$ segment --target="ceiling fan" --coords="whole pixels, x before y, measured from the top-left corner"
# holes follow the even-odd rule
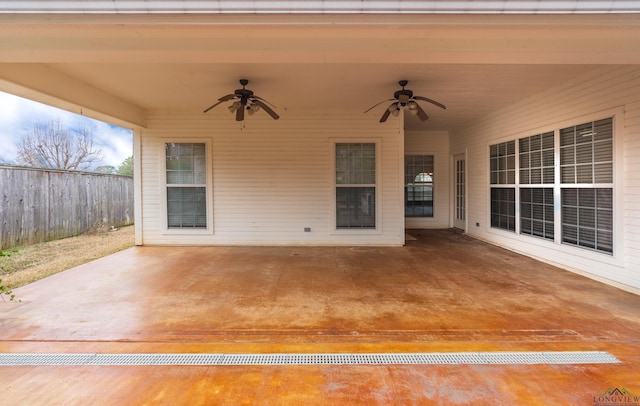
[[[411,114],[416,114],[421,121],[426,121],[429,117],[416,100],[426,101],[446,110],[446,106],[434,100],[421,96],[415,96],[412,90],[405,89],[408,83],[408,80],[401,80],[397,83],[403,88],[394,92],[394,98],[382,101],[373,106],[364,112],[364,114],[381,104],[387,102],[392,101],[381,117],[379,122],[384,122],[388,119],[389,115],[398,116],[401,109],[408,110]]]
[[[239,81],[242,86],[242,89],[236,89],[233,94],[229,94],[221,97],[218,101],[203,111],[203,113],[207,113],[211,109],[224,102],[234,100],[232,104],[228,108],[231,113],[236,113],[236,121],[244,121],[245,111],[250,115],[262,109],[266,112],[275,120],[279,119],[279,115],[274,112],[267,104],[271,104],[262,98],[254,95],[254,92],[246,88],[246,85],[250,82],[246,79],[240,79]]]

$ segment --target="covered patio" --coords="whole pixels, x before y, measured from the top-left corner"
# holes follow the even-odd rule
[[[508,363],[501,365],[464,364],[280,365],[46,365],[0,366],[3,398],[14,404],[387,404],[594,404],[594,398],[613,388],[625,388],[630,394],[640,394],[637,378],[640,373],[640,297],[449,230],[411,230],[405,247],[135,247],[15,290],[20,303],[0,302],[0,353],[85,354],[345,354],[604,351],[621,361],[617,363],[544,364]]]

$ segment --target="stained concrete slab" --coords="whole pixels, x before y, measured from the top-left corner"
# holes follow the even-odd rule
[[[18,404],[216,404],[594,404],[593,397],[612,387],[624,387],[630,392],[640,395],[640,297],[448,230],[410,230],[415,239],[402,248],[358,247],[135,247],[15,290],[21,304],[0,303],[0,351],[7,353],[33,352],[50,353],[341,353],[495,351],[607,351],[623,362],[609,365],[451,365],[185,366],[132,366],[0,367],[3,394]]]

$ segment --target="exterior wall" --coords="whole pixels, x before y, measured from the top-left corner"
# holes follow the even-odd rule
[[[298,244],[321,245],[402,245],[404,241],[401,171],[403,160],[401,130],[398,119],[380,125],[375,117],[356,112],[339,112],[321,115],[315,112],[279,112],[283,117],[275,122],[261,112],[246,119],[244,128],[224,109],[207,114],[170,114],[158,112],[147,116],[148,126],[140,132],[142,186],[142,243],[148,245],[293,245]],[[212,229],[205,233],[169,233],[164,227],[164,142],[189,142],[194,139],[210,141],[212,192]],[[344,231],[335,229],[333,142],[380,142],[377,157],[379,165],[377,191],[378,201],[377,230]],[[312,232],[304,232],[304,227],[310,227]]]
[[[468,211],[468,231],[470,235],[563,267],[599,280],[640,293],[640,85],[640,69],[636,66],[614,68],[608,67],[576,79],[472,123],[465,128],[451,133],[451,154],[467,151]],[[616,113],[614,139],[614,234],[614,256],[612,256],[490,228],[489,203],[489,145],[502,141],[532,135],[564,125],[579,124],[582,118],[591,119],[603,118]]]
[[[405,218],[405,225],[407,229],[416,228],[445,228],[449,227],[450,215],[450,171],[449,164],[450,160],[449,151],[449,134],[445,131],[405,131],[405,154],[434,155],[434,216],[431,218]]]

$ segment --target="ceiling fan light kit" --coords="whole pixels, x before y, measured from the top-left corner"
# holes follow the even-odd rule
[[[218,101],[203,111],[203,113],[206,113],[215,107],[224,102],[233,100],[233,102],[228,108],[230,112],[236,114],[236,121],[244,121],[245,113],[246,111],[248,115],[252,115],[261,110],[263,110],[275,120],[279,119],[279,115],[268,105],[274,106],[264,99],[255,95],[253,91],[246,89],[246,85],[250,82],[246,79],[240,79],[240,84],[242,85],[242,89],[236,89],[233,94],[226,95],[219,98]]]
[[[379,121],[382,123],[388,119],[389,115],[398,116],[401,109],[409,112],[410,114],[415,115],[422,121],[426,121],[429,117],[421,106],[417,102],[417,100],[425,101],[446,110],[446,106],[434,100],[421,96],[414,95],[412,90],[405,89],[408,83],[408,80],[401,80],[398,82],[402,89],[395,91],[392,99],[384,100],[376,104],[364,112],[365,113],[386,102],[392,102],[384,112]]]
[[[246,89],[246,85],[250,82],[246,79],[239,79],[242,89],[236,89],[233,94],[228,94],[219,98],[215,103],[202,112],[206,113],[221,103],[234,100],[232,104],[227,107],[229,111],[236,114],[236,121],[244,121],[245,112],[251,116],[262,109],[275,120],[279,119],[279,115],[275,113],[269,105],[276,107],[264,99],[255,95],[253,91]],[[408,80],[401,80],[398,82],[402,89],[395,91],[392,99],[384,100],[367,109],[364,113],[368,112],[383,103],[388,102],[392,102],[384,112],[379,121],[382,123],[386,121],[390,115],[397,117],[401,110],[406,110],[411,114],[417,116],[421,121],[425,121],[429,118],[425,111],[417,102],[416,100],[425,101],[446,110],[446,106],[434,100],[421,96],[414,95],[412,90],[404,88],[408,85]]]

